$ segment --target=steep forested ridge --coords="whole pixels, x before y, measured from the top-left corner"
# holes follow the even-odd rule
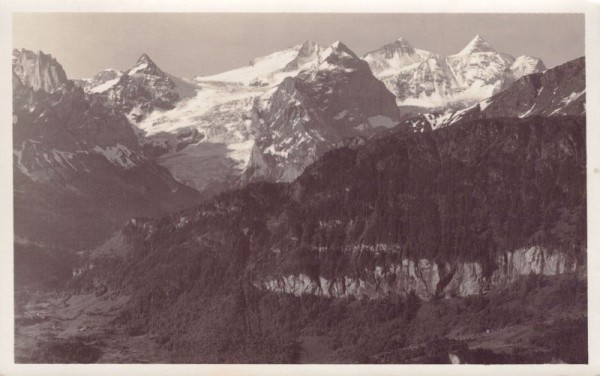
[[[78,280],[79,288],[101,287],[134,294],[133,303],[119,321],[135,332],[151,332],[184,359],[207,361],[295,361],[298,330],[306,326],[306,312],[296,319],[283,317],[281,325],[269,322],[271,314],[288,312],[294,301],[281,300],[255,288],[255,281],[268,276],[304,273],[312,278],[357,275],[393,260],[427,258],[437,262],[463,260],[479,261],[491,272],[496,254],[535,244],[568,253],[585,263],[586,232],[585,165],[585,119],[578,117],[477,120],[430,133],[408,135],[398,134],[370,140],[363,147],[335,149],[311,166],[292,184],[255,183],[236,191],[224,193],[197,208],[155,220],[133,219],[112,241],[95,251],[94,268]],[[414,307],[401,302],[397,314],[404,315],[404,325],[414,317]],[[353,251],[358,245],[387,245],[386,251]],[[333,315],[331,305],[318,315]]]

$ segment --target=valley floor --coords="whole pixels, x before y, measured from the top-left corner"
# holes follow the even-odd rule
[[[273,312],[274,322],[289,309],[311,312],[294,323],[295,353],[293,362],[309,364],[353,363],[492,363],[550,363],[559,362],[578,363],[587,362],[587,311],[585,281],[568,276],[548,278],[532,276],[508,288],[481,296],[420,302],[414,313],[407,316],[406,309],[411,303],[334,299],[268,294],[265,299],[278,302],[281,312]],[[70,295],[40,294],[16,304],[15,335],[15,362],[24,363],[202,363],[202,353],[193,358],[170,351],[159,342],[158,336],[123,325],[116,325],[114,319],[130,304],[130,297],[107,292],[99,296],[94,294]],[[226,353],[221,359],[228,364]],[[201,342],[202,332],[196,335]]]
[[[15,362],[26,363],[38,363],[42,362],[57,363],[160,363],[169,361],[169,353],[163,349],[150,339],[148,334],[138,335],[129,335],[123,329],[112,326],[112,321],[129,301],[129,296],[115,296],[87,294],[83,295],[51,296],[41,296],[37,299],[24,305],[16,312],[15,323]]]

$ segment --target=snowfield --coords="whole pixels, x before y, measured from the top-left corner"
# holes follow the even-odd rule
[[[237,83],[215,82],[203,82],[199,87],[195,96],[179,101],[174,109],[165,111],[157,110],[135,125],[142,131],[145,142],[157,145],[170,145],[169,151],[158,159],[158,163],[169,169],[178,180],[200,190],[206,189],[229,175],[238,175],[243,172],[247,165],[254,145],[254,138],[252,134],[250,116],[255,98],[265,92],[266,88],[247,86]],[[191,130],[197,130],[203,139],[179,149],[176,147],[177,139]]]

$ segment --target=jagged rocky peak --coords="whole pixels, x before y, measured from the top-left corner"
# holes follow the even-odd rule
[[[40,51],[36,53],[32,51],[24,49],[18,50],[13,50],[13,72],[21,81],[24,85],[30,87],[35,91],[42,90],[51,93],[64,86],[68,87],[72,86],[63,68],[52,55]]]
[[[137,62],[137,64],[144,64],[142,63],[150,64],[154,64],[154,63],[150,57],[145,53],[142,53],[142,54],[139,58]]]
[[[397,74],[401,70],[405,67],[425,61],[429,57],[433,55],[430,52],[415,48],[404,38],[398,38],[398,39],[364,55],[364,59],[369,65],[374,74],[383,80]],[[392,88],[394,85],[390,85]]]
[[[490,52],[496,52],[494,48],[479,35],[476,35],[467,45],[464,49],[459,52],[458,55],[466,55],[475,53]]]
[[[134,67],[131,68],[127,73],[128,75],[139,74],[147,74],[160,76],[164,75],[164,73],[149,56],[144,52],[138,59]]]
[[[416,52],[414,47],[404,38],[401,37],[393,42],[385,45],[381,48],[371,53],[383,53],[386,58],[391,58],[396,54],[401,56],[412,55]]]

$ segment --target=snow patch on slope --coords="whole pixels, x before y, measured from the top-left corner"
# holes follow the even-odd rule
[[[577,99],[585,93],[585,89],[580,92],[574,92],[572,93],[568,96],[562,99],[561,103],[564,103],[565,106],[569,104]]]
[[[109,89],[119,82],[120,78],[120,77],[114,79],[104,82],[104,83],[97,86],[93,87],[88,90],[89,93],[102,93]]]
[[[214,75],[206,76],[199,76],[194,79],[198,82],[218,82],[239,83],[248,86],[271,86],[279,83],[287,77],[294,76],[300,71],[306,69],[319,60],[319,56],[322,51],[322,47],[313,42],[305,42],[305,43],[252,60],[248,66],[235,69]]]
[[[143,63],[139,65],[130,70],[127,74],[130,75],[132,75],[148,67],[148,65],[147,63]]]
[[[120,144],[115,145],[117,146],[108,146],[103,148],[99,146],[94,147],[94,151],[98,153],[103,155],[109,162],[115,165],[123,168],[128,169],[135,167],[136,165],[131,158],[133,152],[126,147]]]
[[[395,126],[397,123],[388,117],[381,115],[375,115],[377,116],[369,117],[368,120],[369,124],[374,128],[379,127],[391,128]]]
[[[526,112],[518,115],[519,118],[524,118],[530,115],[535,107],[536,105],[536,103],[534,103]]]

